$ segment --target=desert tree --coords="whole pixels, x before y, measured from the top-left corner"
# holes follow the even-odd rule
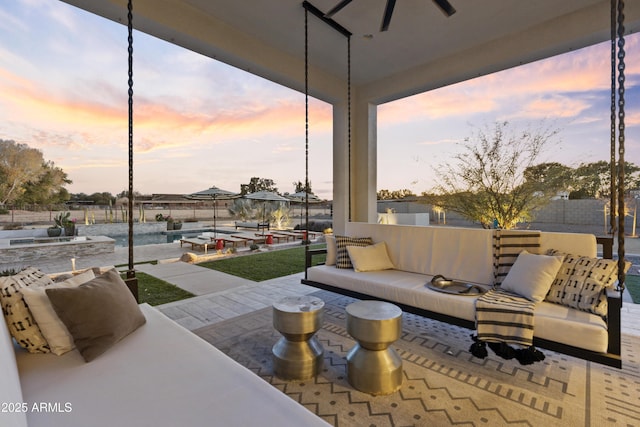
[[[24,193],[24,185],[28,182],[34,182],[38,180],[43,172],[44,159],[41,151],[30,147],[25,144],[21,144],[11,140],[0,140],[0,204],[6,204],[11,203],[19,199]]]
[[[530,220],[533,211],[547,203],[561,188],[561,180],[554,179],[546,182],[534,179],[537,163],[545,149],[556,141],[559,130],[552,128],[543,122],[535,129],[518,130],[505,121],[478,128],[461,143],[462,151],[454,157],[452,162],[436,167],[436,184],[433,190],[425,196],[428,202],[449,211],[453,211],[474,222],[479,222],[485,229],[496,225],[501,228],[508,229],[514,228],[518,222]],[[544,167],[537,172],[543,172]]]
[[[583,199],[587,198],[594,199],[605,199],[610,197],[611,169],[609,161],[597,161],[589,163],[582,163],[574,170],[575,180],[575,188],[571,193],[569,197],[572,199]],[[638,189],[640,186],[640,167],[631,162],[625,162],[625,180],[627,189]]]
[[[382,189],[377,192],[377,200],[386,200],[401,199],[411,197],[415,197],[415,194],[411,190],[407,189],[395,190],[391,191],[386,189]]]
[[[44,205],[50,205],[61,204],[69,200],[71,196],[64,186],[72,183],[65,172],[50,161],[42,163],[40,175],[26,182],[22,186],[22,195],[15,200],[18,203],[22,203]]]
[[[248,184],[241,184],[240,189],[240,194],[244,195],[260,191],[268,191],[278,193],[278,189],[275,185],[275,182],[271,179],[266,178],[252,177]]]

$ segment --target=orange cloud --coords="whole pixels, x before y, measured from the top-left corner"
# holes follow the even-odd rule
[[[134,140],[138,151],[143,152],[187,146],[203,142],[218,143],[259,134],[299,135],[304,130],[304,109],[300,102],[288,98],[267,102],[257,100],[245,102],[209,112],[183,110],[179,104],[169,104],[170,100],[162,99],[160,101],[134,94]],[[117,91],[104,84],[98,84],[96,91],[88,91],[88,97],[80,99],[59,96],[50,92],[42,85],[0,69],[0,90],[11,114],[11,121],[29,123],[31,117],[38,117],[38,129],[31,129],[31,137],[39,143],[76,149],[87,149],[98,146],[111,146],[117,141],[127,144],[127,117],[126,104],[114,106],[91,97],[93,93],[101,93],[105,99],[116,99]],[[332,125],[331,106],[314,100],[310,104],[310,114],[315,132],[329,132]]]
[[[572,98],[559,95],[553,95],[545,98],[536,99],[524,105],[520,113],[516,113],[515,116],[523,116],[533,118],[559,117],[566,118],[579,116],[584,111],[589,108],[589,104],[580,99]]]

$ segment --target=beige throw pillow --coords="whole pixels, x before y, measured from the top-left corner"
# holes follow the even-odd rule
[[[536,255],[523,250],[518,256],[515,262],[502,282],[501,289],[518,294],[532,301],[537,302],[543,301],[549,290],[554,279],[562,264],[563,256],[556,256]]]
[[[144,324],[146,320],[129,289],[115,270],[111,270],[76,288],[47,288],[46,292],[54,309],[73,337],[76,346],[87,363],[107,351],[112,346]]]
[[[365,246],[372,245],[373,241],[371,237],[358,238],[345,236],[335,236],[336,244],[336,268],[348,269],[353,268],[347,249],[348,246]]]
[[[363,247],[353,246],[348,246],[347,249],[353,267],[356,272],[376,271],[383,270],[392,269],[395,267],[389,258],[385,242],[379,242],[379,243]]]
[[[88,270],[62,282],[53,284],[45,287],[30,287],[22,289],[23,296],[28,305],[30,310],[38,325],[42,334],[48,343],[51,352],[57,355],[61,355],[75,348],[73,338],[62,321],[60,319],[53,308],[45,290],[53,288],[76,287],[81,285],[95,278],[94,270]]]
[[[336,264],[336,240],[334,235],[325,235],[327,252],[326,255],[325,265],[330,266]]]

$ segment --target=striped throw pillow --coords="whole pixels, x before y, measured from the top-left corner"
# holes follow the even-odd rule
[[[347,249],[348,246],[357,246],[362,247],[372,245],[373,241],[371,237],[357,238],[345,236],[335,236],[336,244],[336,268],[349,269],[353,268]]]

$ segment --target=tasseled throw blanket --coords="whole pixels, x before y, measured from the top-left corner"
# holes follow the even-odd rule
[[[516,358],[522,364],[530,364],[544,359],[544,355],[533,347],[535,302],[500,289],[493,289],[479,297],[476,302],[476,323],[477,335],[473,337],[474,342],[469,351],[476,357],[483,358],[487,356],[486,345],[490,347],[497,355],[506,359]],[[516,345],[522,348],[515,349],[508,344]]]
[[[474,356],[482,358],[487,356],[487,345],[498,355],[506,359],[516,358],[522,364],[529,364],[544,359],[544,355],[533,347],[534,323],[534,311],[535,303],[517,295],[502,291],[499,287],[522,250],[526,250],[531,253],[538,253],[540,245],[540,232],[524,230],[495,230],[493,236],[493,245],[495,288],[481,296],[476,302],[476,316],[477,336],[472,336],[474,343],[469,350]],[[522,348],[514,349],[510,344]]]

